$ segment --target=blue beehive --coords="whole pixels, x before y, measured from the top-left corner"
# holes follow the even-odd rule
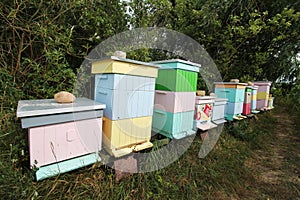
[[[228,100],[227,104],[226,105],[225,117],[226,119],[231,121],[234,119],[243,119],[241,115],[243,110],[243,104],[245,96],[245,89],[247,85],[248,84],[243,83],[227,82],[216,82],[215,85],[215,94],[216,94],[218,98],[227,98]]]

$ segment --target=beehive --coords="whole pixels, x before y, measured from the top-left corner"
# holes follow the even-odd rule
[[[105,109],[105,105],[93,101],[85,98],[77,98],[74,103],[63,104],[57,103],[54,99],[34,100],[21,100],[18,104],[17,117],[21,118],[22,128],[28,128],[30,162],[30,166],[39,168],[36,172],[36,179],[39,180],[76,169],[96,162],[101,160],[98,154],[102,147],[102,121],[103,109]]]
[[[172,60],[157,61],[152,63],[160,65],[160,69],[159,69],[155,87],[156,91],[155,96],[155,104],[152,129],[156,132],[166,136],[166,137],[179,139],[195,133],[193,129],[193,121],[195,105],[195,98],[197,83],[197,79],[200,65],[195,63],[178,59],[174,59]]]
[[[216,94],[218,98],[227,98],[228,100],[227,105],[226,103],[225,117],[226,119],[231,121],[234,119],[242,119],[241,116],[243,109],[243,105],[245,97],[245,89],[247,84],[243,83],[227,82],[216,82],[215,85],[215,94]]]
[[[215,98],[214,101],[213,114],[212,118],[212,122],[216,124],[217,125],[222,124],[226,122],[225,117],[225,112],[226,106],[228,99],[222,98]]]
[[[196,98],[195,105],[194,124],[194,130],[197,130],[197,128],[201,130],[207,130],[216,127],[216,125],[212,123],[213,110],[215,97],[209,96],[197,96]]]
[[[269,97],[268,102],[268,109],[273,109],[274,108],[273,104],[274,100],[274,97]]]
[[[261,81],[257,82],[253,82],[255,86],[258,86],[257,95],[257,108],[258,110],[262,110],[267,109],[268,105],[268,101],[270,93],[270,89],[271,85],[272,82],[266,81]]]
[[[104,103],[108,106],[104,112],[105,120],[103,126],[104,137],[103,139],[105,148],[107,152],[116,157],[119,157],[133,152],[152,147],[152,143],[150,142],[151,134],[151,128],[153,111],[155,86],[155,77],[157,77],[158,71],[158,65],[127,59],[114,57],[110,57],[102,60],[98,60],[92,63],[92,73],[95,74],[95,82],[94,99],[98,102]]]
[[[245,90],[245,97],[244,99],[243,110],[242,114],[245,115],[250,115],[251,113],[251,102],[252,88],[251,86],[247,86]]]
[[[251,97],[251,112],[253,113],[257,113],[260,112],[256,110],[257,106],[257,94],[258,86],[252,86]]]

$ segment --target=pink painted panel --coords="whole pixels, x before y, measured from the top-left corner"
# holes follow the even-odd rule
[[[154,108],[157,109],[172,113],[185,112],[194,110],[195,102],[195,98],[196,96],[195,92],[174,92],[157,90],[155,92]]]
[[[257,100],[257,108],[258,110],[263,109],[265,109],[266,108],[268,104],[268,100]]]
[[[29,139],[30,161],[30,166],[42,166],[72,158],[90,153],[97,152],[101,149],[102,137],[102,118],[98,118],[96,119],[91,119],[53,125],[31,128],[29,130]]]
[[[265,92],[269,93],[270,91],[271,82],[253,82],[255,86],[258,86],[258,92]]]

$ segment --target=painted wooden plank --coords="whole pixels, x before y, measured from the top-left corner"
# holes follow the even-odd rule
[[[239,89],[231,88],[215,88],[215,93],[218,98],[227,98],[229,103],[230,102],[234,103],[237,102],[244,102],[245,94],[244,89],[237,88]]]
[[[224,120],[225,116],[225,112],[227,101],[227,99],[223,99],[217,98],[216,97],[214,106],[213,108],[213,112],[212,121],[217,124],[222,123]]]
[[[21,118],[24,117],[46,115],[64,113],[75,112],[93,110],[101,109],[105,109],[105,104],[101,104],[89,99],[85,98],[77,98],[75,102],[73,103],[58,103],[53,99],[28,100],[20,100],[18,103],[17,113],[17,117]]]
[[[245,92],[244,103],[251,103],[251,92]]]
[[[115,90],[138,91],[154,91],[155,87],[155,78],[150,77],[138,76],[119,74],[96,74],[95,77],[95,87],[101,89],[99,88],[103,88]]]
[[[203,131],[205,131],[210,129],[218,127],[217,126],[217,125],[213,123],[208,121],[204,122],[202,122],[194,120],[193,130],[197,131],[195,130],[199,129]]]
[[[243,106],[243,110],[242,114],[244,115],[248,115],[251,114],[251,103],[244,103]]]
[[[173,113],[167,112],[160,110],[155,109],[153,115],[153,123],[152,125],[153,131],[161,134],[164,135],[169,138],[175,138],[175,139],[184,137],[194,133],[193,128],[193,123],[194,111],[190,111],[178,113]]]
[[[258,100],[256,101],[257,105],[258,106],[256,106],[258,110],[262,110],[267,108],[268,102],[268,100]]]
[[[123,59],[115,57],[111,57],[106,59],[93,61],[92,64],[92,74],[116,73],[117,74],[127,74],[139,76],[153,77],[157,77],[158,69],[160,67],[154,64],[137,61],[128,59]]]
[[[68,113],[62,113],[50,115],[44,115],[29,117],[25,117],[21,119],[22,128],[28,128],[40,126],[55,124],[81,120],[97,118],[99,118],[103,116],[103,110],[97,110],[93,111],[84,111]]]
[[[269,99],[269,95],[271,95],[267,92],[258,92],[257,95],[257,99],[260,100],[268,100]]]
[[[100,102],[106,104],[106,108],[104,111],[104,116],[112,120],[116,120],[134,118],[147,116],[151,116],[153,113],[154,95],[154,91],[133,91],[113,90],[102,88],[98,88],[95,92],[95,101]]]
[[[215,98],[214,101],[214,105],[223,105],[227,103],[228,99],[224,98]]]
[[[36,172],[36,177],[37,181],[39,181],[48,178],[67,172],[84,167],[101,161],[101,159],[98,154],[99,153],[94,153],[90,154],[64,161],[45,166],[40,167]]]
[[[36,166],[38,167],[58,162],[79,156],[94,152],[97,152],[101,150],[102,138],[102,118],[98,118],[96,119],[82,120],[80,121],[64,123],[53,125],[31,128],[28,130],[29,134],[30,163],[31,166]]]
[[[179,59],[172,59],[170,60],[154,61],[150,63],[158,64],[160,66],[160,70],[163,69],[181,69],[195,72],[199,72],[199,68],[202,66],[200,64],[194,63],[192,62]]]
[[[138,144],[149,143],[151,136],[151,131],[152,119],[151,115],[146,117],[134,118],[118,120],[111,120],[105,117],[103,121],[103,143],[107,151],[113,154],[114,156],[118,157],[121,155],[125,155],[134,150],[134,148],[130,148]]]
[[[194,110],[195,98],[196,97],[195,92],[172,92],[168,91],[156,90],[155,92],[154,105],[154,109],[158,109],[173,113],[190,111]]]
[[[243,102],[238,102],[234,103],[230,102],[227,102],[225,113],[231,115],[237,115],[242,113],[243,109]]]
[[[179,69],[166,69],[162,70],[158,70],[158,76],[156,80],[156,84],[155,88],[156,90],[160,90],[178,92],[196,92],[197,82],[198,73]]]

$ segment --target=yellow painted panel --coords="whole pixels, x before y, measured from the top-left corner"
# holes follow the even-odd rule
[[[257,99],[266,100],[270,99],[269,98],[269,93],[265,92],[258,92],[257,95]]]
[[[100,61],[94,62],[92,64],[92,72],[93,74],[102,73],[110,73],[127,74],[141,76],[152,77],[156,78],[158,74],[158,68],[149,66],[126,62],[111,60],[104,60]]]
[[[129,119],[115,120],[113,121],[105,117],[103,119],[103,133],[104,139],[103,137],[104,146],[108,148],[111,151],[133,146],[140,143],[149,142],[151,137],[151,132],[152,116],[146,116],[148,117],[133,118]]]
[[[257,100],[257,95],[256,94],[251,96],[251,100]]]

